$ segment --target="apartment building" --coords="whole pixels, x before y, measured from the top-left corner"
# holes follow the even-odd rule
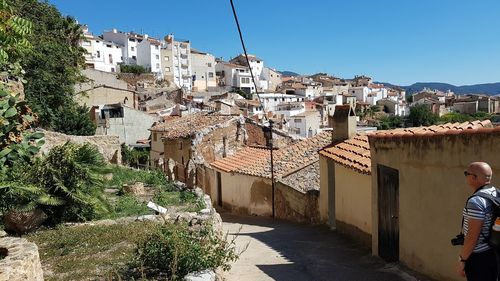
[[[191,48],[189,40],[175,40],[174,35],[170,34],[165,37],[165,42],[162,43],[161,57],[164,64],[162,69],[164,78],[172,82],[177,86],[188,92],[191,92],[193,85],[191,53]]]

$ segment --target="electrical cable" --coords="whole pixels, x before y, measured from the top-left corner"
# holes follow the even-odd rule
[[[250,64],[245,44],[243,38],[241,30],[236,11],[234,5],[233,0],[230,0],[230,5],[231,3],[232,10],[237,27],[240,39],[240,40],[244,53],[247,63],[255,89],[256,94],[260,103],[263,108],[264,116],[265,119],[268,120],[267,114],[265,114],[265,110],[259,94],[255,79]]]

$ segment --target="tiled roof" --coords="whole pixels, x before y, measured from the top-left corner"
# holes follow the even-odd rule
[[[223,171],[228,172],[236,171],[245,166],[250,165],[255,162],[263,159],[270,156],[270,151],[266,149],[255,148],[251,147],[248,147],[232,155],[224,158],[217,161],[211,163],[211,167],[212,166]]]
[[[276,179],[289,175],[319,160],[317,152],[331,142],[331,133],[323,132],[313,137],[308,138],[282,149],[273,152],[274,172]],[[229,157],[224,158],[211,163],[213,167],[224,167],[226,172],[232,172],[267,178],[271,178],[270,161],[270,154],[263,153],[255,156],[249,161],[239,153],[246,153],[244,150]],[[234,163],[239,160],[241,164]]]
[[[289,175],[284,176],[280,181],[280,182],[293,188],[300,192],[305,193],[311,190],[320,190],[320,184],[319,161],[317,161],[312,164],[305,167]]]
[[[371,166],[370,147],[368,141],[368,137],[365,135],[358,134],[352,138],[338,144],[334,146],[321,150],[320,154],[331,159],[336,162],[346,167],[357,171],[364,174],[371,174]]]
[[[162,137],[165,139],[169,139],[184,138],[189,137],[202,130],[209,127],[224,123],[234,118],[233,116],[227,116],[216,114],[211,114],[204,112],[199,112],[188,115],[184,117],[172,119],[163,123],[154,126],[149,130],[154,131],[158,131],[165,132]]]
[[[436,136],[453,135],[464,133],[487,132],[496,131],[500,131],[500,127],[494,128],[490,120],[486,120],[482,121],[473,121],[461,123],[448,123],[439,125],[435,125],[427,127],[419,127],[405,128],[383,131],[378,131],[371,133],[368,135],[370,139],[382,139],[403,138],[426,137]]]

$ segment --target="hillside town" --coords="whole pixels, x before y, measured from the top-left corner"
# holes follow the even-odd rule
[[[191,188],[199,187],[211,196],[214,205],[238,214],[264,216],[311,224],[325,224],[338,231],[352,235],[387,261],[402,261],[411,268],[432,276],[446,279],[452,276],[447,270],[450,261],[442,259],[431,251],[439,246],[428,242],[423,245],[420,241],[445,240],[451,233],[422,233],[415,242],[411,225],[425,222],[411,211],[432,213],[434,202],[441,201],[417,186],[441,186],[440,193],[452,192],[452,185],[417,176],[417,181],[411,178],[432,166],[437,174],[448,174],[480,155],[498,168],[500,164],[494,156],[499,146],[500,128],[489,120],[444,123],[425,127],[411,127],[378,131],[374,110],[377,115],[407,117],[414,105],[421,105],[438,117],[453,113],[472,115],[482,112],[491,116],[500,113],[500,97],[479,94],[457,95],[453,93],[427,89],[408,95],[404,89],[375,82],[372,78],[362,75],[349,79],[338,78],[322,73],[309,76],[285,77],[256,55],[239,54],[227,61],[192,47],[191,41],[177,39],[171,34],[160,40],[144,34],[121,32],[114,29],[96,37],[85,28],[86,40],[80,43],[88,50],[86,74],[93,80],[92,86],[83,86],[79,91],[87,95],[79,101],[92,108],[99,134],[113,134],[132,147],[142,144],[150,145],[150,156],[146,165],[161,169],[169,179],[182,182]],[[142,66],[148,73],[130,78],[129,74],[119,72],[123,62]],[[379,188],[381,179],[390,183],[392,188],[399,189],[399,208],[397,194]],[[457,209],[461,200],[449,201],[449,209],[439,202],[439,209],[446,212]],[[380,223],[399,211],[402,220]],[[442,227],[444,222],[427,222],[431,229]],[[466,149],[467,143],[481,140],[473,150]],[[275,151],[272,163],[269,148],[271,143]],[[399,248],[394,248],[394,239],[399,239]],[[397,238],[391,231],[400,231]],[[426,206],[424,211],[416,206]]]
[[[448,242],[460,231],[463,204],[469,195],[464,187],[464,171],[472,161],[489,162],[493,171],[492,185],[500,186],[500,96],[474,92],[463,94],[429,88],[409,93],[402,87],[380,82],[366,74],[342,78],[326,73],[307,75],[289,75],[277,69],[258,54],[235,53],[226,59],[197,48],[197,43],[168,33],[161,39],[142,33],[113,29],[96,32],[88,25],[76,23],[71,27],[82,35],[73,40],[76,48],[82,48],[82,67],[77,69],[80,77],[69,82],[71,97],[57,106],[47,97],[33,93],[33,88],[43,90],[43,83],[23,83],[23,76],[14,71],[18,61],[11,62],[1,85],[3,138],[0,150],[0,255],[0,280],[94,280],[72,270],[75,276],[64,279],[74,264],[61,262],[58,258],[89,261],[117,255],[106,270],[86,269],[102,280],[124,280],[154,276],[152,280],[284,280],[358,280],[364,274],[367,280],[461,280],[453,270],[458,253]],[[167,248],[175,240],[200,241],[221,239],[224,231],[236,237],[240,235],[255,240],[240,253],[226,239],[212,248],[226,250],[220,261],[181,273],[159,261],[167,251],[175,262],[185,262]],[[98,244],[107,254],[84,253],[82,249],[93,243],[89,237],[111,232],[104,240],[119,237],[114,247]],[[150,236],[140,230],[164,236],[184,222],[189,231],[168,240],[163,236]],[[133,263],[123,257],[132,244],[142,248],[132,250],[140,267],[123,269]],[[77,234],[75,229],[95,226],[111,228],[86,235]],[[59,231],[65,227],[72,229],[67,233],[44,237],[44,231]],[[295,233],[286,227],[297,229],[297,236],[291,246],[281,245]],[[145,224],[119,233],[117,228],[139,222]],[[189,257],[204,254],[197,248],[189,248]],[[265,267],[293,265],[292,271]],[[169,227],[159,230],[150,224],[165,223]],[[28,252],[29,258],[8,256]],[[357,248],[366,250],[369,257],[357,253]],[[23,56],[11,55],[10,59],[22,61]],[[260,268],[257,259],[269,261]],[[97,209],[103,197],[109,201]],[[104,174],[97,181],[94,172]],[[46,194],[39,186],[49,186]],[[86,242],[75,242],[80,235]],[[66,181],[65,176],[80,177]],[[259,279],[264,271],[267,279]],[[17,192],[14,183],[22,187]],[[200,237],[188,236],[200,232]]]

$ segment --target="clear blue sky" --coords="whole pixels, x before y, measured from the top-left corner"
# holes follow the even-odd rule
[[[407,85],[417,82],[444,82],[460,85],[494,82],[500,82],[500,0],[358,0],[354,1],[312,0],[307,1],[289,0],[234,0],[248,51],[261,57],[266,65],[281,70],[289,70],[304,74],[323,72],[346,78],[359,74],[369,75],[376,80],[402,85]],[[194,48],[228,59],[242,52],[230,5],[228,0],[145,0],[141,1],[121,0],[48,0],[65,15],[70,15],[89,26],[92,32],[97,35],[114,27],[120,30],[143,32],[159,38],[171,32],[178,38],[190,40]]]

